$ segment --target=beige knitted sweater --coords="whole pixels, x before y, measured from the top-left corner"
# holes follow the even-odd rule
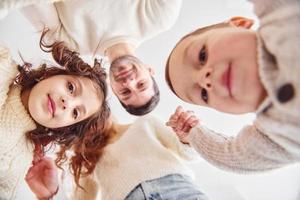
[[[37,4],[23,9],[24,14],[39,31],[46,25],[52,32],[51,38],[55,40],[67,42],[70,47],[80,52],[80,54],[103,54],[107,48],[119,43],[129,43],[137,47],[142,42],[170,28],[175,22],[179,14],[182,0],[112,0],[72,0],[59,2],[47,5]]]
[[[118,140],[106,147],[102,158],[98,163],[92,176],[85,179],[82,183],[87,192],[80,189],[79,188],[72,199],[81,200],[91,200],[96,199],[97,193],[101,196],[101,200],[123,200],[135,186],[144,181],[161,177],[170,174],[177,173],[193,177],[193,172],[185,165],[184,160],[191,159],[198,157],[197,153],[190,146],[182,144],[177,138],[175,133],[156,118],[149,116],[144,116],[136,120]]]
[[[25,133],[28,131],[36,128],[35,124],[25,109],[21,101],[20,94],[20,88],[16,86],[11,85],[17,73],[17,69],[16,65],[11,58],[8,50],[0,45],[0,200],[15,199],[18,187],[23,180],[27,171],[31,164],[33,147],[25,138]]]
[[[188,137],[189,141],[194,148],[207,160],[218,167],[228,170],[242,173],[268,170],[281,167],[291,163],[300,161],[300,52],[300,0],[253,0],[255,11],[260,20],[260,27],[258,31],[258,61],[260,69],[260,75],[262,82],[268,93],[268,97],[262,104],[257,111],[257,117],[253,125],[244,127],[236,137],[228,137],[214,132],[204,127],[198,126],[192,129]]]

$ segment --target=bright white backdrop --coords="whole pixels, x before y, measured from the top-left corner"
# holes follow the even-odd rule
[[[143,61],[153,66],[156,71],[156,79],[160,88],[161,94],[161,100],[158,106],[152,114],[156,115],[164,121],[168,119],[169,115],[174,111],[177,105],[182,105],[184,108],[192,110],[200,117],[202,122],[210,128],[228,135],[236,135],[238,131],[243,125],[251,123],[254,116],[250,114],[238,116],[227,115],[205,108],[189,105],[176,98],[169,90],[166,85],[164,79],[164,67],[167,56],[171,49],[180,38],[185,34],[199,27],[222,21],[228,19],[232,16],[244,16],[256,19],[252,12],[252,8],[250,4],[242,0],[213,0],[209,1],[201,0],[184,0],[179,18],[173,28],[146,42],[140,46],[137,52]],[[224,172],[214,167],[205,161],[201,159],[198,162],[190,164],[196,174],[196,180],[199,185],[212,199],[219,200],[291,200],[300,199],[300,165],[295,165],[263,174],[253,175],[241,175]],[[20,60],[17,54],[18,51],[22,53],[23,58],[27,61],[37,64],[49,57],[38,48],[38,35],[18,11],[13,11],[7,17],[0,21],[0,42],[11,48],[12,52],[17,60]],[[136,118],[124,112],[115,97],[111,94],[110,101],[112,111],[119,121],[123,123],[132,122]],[[24,185],[24,195],[18,199],[30,199],[30,195]],[[85,58],[88,62],[92,63],[92,58]]]

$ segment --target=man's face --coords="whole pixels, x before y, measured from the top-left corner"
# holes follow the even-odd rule
[[[117,59],[112,62],[109,75],[110,77],[110,84],[114,93],[118,98],[121,102],[127,106],[139,107],[146,104],[155,94],[153,87],[153,81],[151,75],[151,70],[138,60],[136,57],[127,55],[129,56],[124,56]]]
[[[224,28],[210,29],[200,34],[190,36],[184,39],[177,45],[172,54],[169,61],[169,73],[170,81],[176,94],[183,100],[191,103],[210,107],[220,111],[231,113],[242,113],[254,111],[265,96],[265,92],[258,75],[257,52],[257,47],[256,36],[254,32],[248,29],[233,27],[226,27]]]

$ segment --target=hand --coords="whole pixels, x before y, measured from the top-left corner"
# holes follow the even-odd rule
[[[58,188],[58,172],[56,166],[54,162],[51,158],[47,157],[43,157],[38,160],[33,161],[33,166],[29,169],[26,175],[25,180],[38,199],[46,199],[52,196],[57,192]]]
[[[168,122],[165,124],[168,126],[170,126],[177,135],[179,138],[181,142],[189,144],[186,138],[188,135],[190,130],[199,123],[199,121],[193,113],[193,111],[184,111],[182,107],[180,106],[178,106],[174,114],[171,115]]]

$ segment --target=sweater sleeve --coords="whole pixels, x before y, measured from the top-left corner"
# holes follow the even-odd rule
[[[44,28],[48,28],[49,30],[45,36],[47,43],[50,43],[58,41],[63,41],[67,44],[69,48],[77,50],[78,46],[66,30],[60,20],[59,15],[56,8],[55,3],[47,4],[43,3],[45,4],[34,4],[21,9],[21,12],[24,16],[33,26],[38,32],[42,32]]]
[[[139,2],[143,2],[145,4],[144,6],[145,10],[144,11],[144,15],[147,15],[148,21],[144,21],[147,23],[151,23],[157,27],[152,27],[157,29],[161,32],[169,29],[173,26],[177,19],[179,15],[181,7],[182,1],[183,0],[175,0],[171,1],[167,0],[154,0],[150,1],[146,0],[145,0]],[[161,20],[156,20],[159,19]]]
[[[76,187],[72,195],[72,198],[70,199],[79,200],[94,200],[96,199],[100,188],[99,187],[97,181],[94,177],[94,174],[92,174],[85,177],[82,177],[80,180],[80,187],[81,185],[84,189],[84,190],[80,188],[75,186]]]
[[[202,126],[197,126],[193,128],[188,136],[188,140],[190,143],[202,157],[215,166],[229,171],[241,173],[247,173],[270,170],[281,167],[289,163],[293,162],[293,159],[284,149],[274,142],[266,135],[261,132],[254,126],[247,126],[242,129],[236,137],[228,137],[212,131]]]
[[[156,118],[151,118],[152,121],[155,127],[155,132],[156,136],[163,146],[164,146],[181,157],[182,158],[186,160],[195,160],[198,156],[196,152],[190,145],[184,144],[179,140],[175,132],[173,132],[171,128],[168,127],[159,120]]]
[[[0,5],[0,19],[5,17],[8,13],[10,10],[19,8],[27,6],[33,4],[43,3],[52,2],[61,1],[59,0],[1,0]]]
[[[7,97],[10,85],[12,84],[18,72],[17,67],[15,63],[12,59],[9,50],[5,47],[0,45],[0,108],[1,108]]]

